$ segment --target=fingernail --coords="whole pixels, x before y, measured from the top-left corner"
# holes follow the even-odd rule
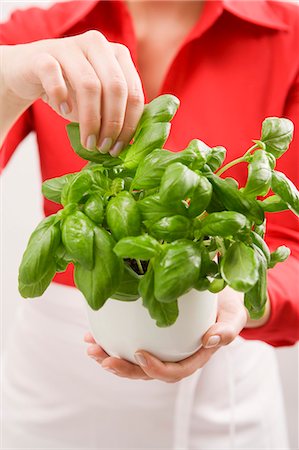
[[[102,368],[105,370],[114,374],[117,374],[117,371],[115,369],[108,367],[106,367],[102,365]]]
[[[86,141],[86,149],[90,150],[94,150],[96,146],[96,136],[94,135],[89,135]]]
[[[91,336],[90,332],[86,332],[83,339],[84,339],[85,342],[89,342]]]
[[[140,353],[135,353],[134,357],[135,357],[136,362],[140,365],[146,367],[148,365],[146,360],[144,356]]]
[[[124,146],[124,143],[121,141],[119,141],[111,148],[110,153],[111,156],[116,157],[119,155],[122,150]]]
[[[219,335],[213,335],[215,336],[211,336],[208,340],[206,345],[203,346],[206,348],[208,348],[213,347],[219,344],[221,339]]]
[[[99,151],[102,153],[108,153],[112,144],[112,138],[104,138],[102,142],[99,147]]]
[[[65,115],[69,114],[70,110],[69,105],[68,106],[67,102],[64,102],[60,104],[60,110],[63,115]]]
[[[91,354],[92,350],[88,348],[87,351],[87,355],[90,357],[95,359],[99,357],[98,356],[92,353]]]

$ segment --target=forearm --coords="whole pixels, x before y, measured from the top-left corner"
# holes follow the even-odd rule
[[[21,115],[30,105],[33,101],[21,99],[10,90],[7,84],[7,77],[6,70],[9,65],[9,60],[12,55],[9,46],[1,46],[0,49],[1,54],[0,75],[0,125],[1,123],[0,132],[0,145],[1,147],[6,136],[10,129],[16,121]]]

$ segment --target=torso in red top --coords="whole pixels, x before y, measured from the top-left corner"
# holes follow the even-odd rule
[[[282,116],[290,118],[295,123],[296,135],[289,151],[278,161],[278,170],[284,171],[298,187],[299,149],[299,54],[298,50],[299,34],[299,15],[297,6],[273,2],[207,1],[200,18],[183,42],[172,62],[160,88],[160,93],[171,93],[180,98],[181,106],[172,123],[172,131],[165,147],[174,151],[181,151],[192,138],[199,138],[211,146],[224,145],[228,151],[228,161],[240,156],[251,144],[251,139],[260,137],[261,123],[266,116]],[[8,44],[23,43],[45,38],[61,37],[82,33],[90,29],[96,29],[102,32],[108,40],[125,44],[130,50],[137,67],[136,40],[129,12],[124,1],[76,2],[56,5],[47,11],[36,8],[23,12],[17,12],[8,23],[1,26],[1,41]],[[289,327],[296,328],[298,317],[295,313],[298,308],[296,296],[299,262],[298,223],[292,213],[273,214],[269,218],[267,236],[269,245],[274,247],[282,243],[291,247],[292,255],[288,262],[271,271],[269,277],[269,292],[273,309],[269,324],[258,331],[245,330],[244,335],[267,340],[276,345],[293,343],[294,338],[287,338],[286,325],[280,334],[276,332],[280,322],[288,321]],[[42,175],[43,180],[78,170],[85,164],[70,148],[65,129],[66,121],[60,117],[47,105],[38,100],[20,119],[10,133],[2,150],[1,160],[5,163],[21,139],[32,129],[36,131],[39,147]],[[239,179],[241,184],[245,182],[246,165],[226,173]],[[45,214],[51,214],[57,210],[57,205],[45,199]],[[56,280],[68,284],[73,283],[70,272],[58,275]],[[277,336],[271,341],[270,335],[274,330]]]

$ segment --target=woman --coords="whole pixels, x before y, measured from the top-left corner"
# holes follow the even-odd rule
[[[260,123],[268,115],[286,116],[298,122],[298,66],[297,45],[299,17],[296,7],[277,3],[212,1],[150,2],[111,1],[107,2],[70,2],[57,5],[46,11],[35,9],[17,13],[2,27],[1,36],[2,46],[3,61],[1,101],[6,102],[2,122],[3,143],[2,160],[4,165],[17,145],[31,129],[36,131],[40,152],[42,175],[44,179],[81,169],[82,163],[71,150],[65,134],[66,120],[79,120],[82,144],[116,156],[131,138],[143,109],[143,105],[160,93],[169,92],[178,96],[182,102],[166,147],[172,150],[182,149],[191,138],[199,137],[211,145],[227,144],[230,160],[249,145],[252,137],[259,137]],[[297,223],[290,214],[284,213],[270,219],[268,225],[268,242],[271,248],[284,243],[293,249],[288,262],[270,272],[267,309],[262,319],[254,322],[247,319],[241,296],[227,288],[220,295],[217,323],[205,334],[203,349],[181,363],[165,364],[143,351],[138,352],[136,365],[106,355],[88,333],[84,339],[91,344],[87,353],[109,371],[103,371],[84,356],[83,344],[79,340],[87,327],[82,296],[72,287],[72,273],[59,274],[45,295],[48,299],[23,304],[6,362],[4,404],[4,446],[10,448],[184,448],[189,449],[260,448],[288,448],[278,375],[273,349],[256,339],[275,345],[290,345],[295,342],[298,311],[294,296],[298,266],[299,245],[295,238]],[[295,181],[298,153],[297,137],[285,158],[279,161],[279,167]],[[244,183],[246,171],[232,169],[231,173]],[[56,212],[56,205],[45,200],[46,215]]]

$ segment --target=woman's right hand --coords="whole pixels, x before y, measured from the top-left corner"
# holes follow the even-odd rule
[[[80,126],[81,142],[84,147],[91,149],[97,148],[104,153],[110,152],[115,157],[131,139],[133,135],[144,108],[144,99],[142,85],[137,71],[132,61],[129,50],[123,44],[111,43],[100,32],[93,30],[77,36],[58,39],[43,40],[31,43],[12,46],[3,46],[3,54],[4,62],[1,77],[9,96],[23,104],[27,102],[29,106],[40,97],[50,105],[58,114],[71,121],[79,122]]]

